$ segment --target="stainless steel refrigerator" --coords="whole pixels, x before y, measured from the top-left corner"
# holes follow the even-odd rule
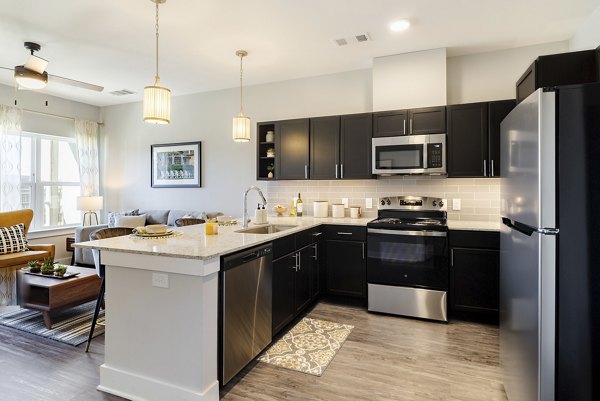
[[[600,167],[600,84],[558,87],[550,90],[539,89],[522,102],[502,121],[501,128],[501,213],[502,218],[500,264],[500,360],[505,388],[509,401],[600,401]]]

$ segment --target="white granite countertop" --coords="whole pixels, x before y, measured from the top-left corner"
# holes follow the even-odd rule
[[[135,238],[128,236],[111,238],[100,240],[84,242],[74,244],[75,247],[88,248],[111,251],[173,257],[205,260],[210,259],[234,252],[263,243],[323,224],[332,224],[365,226],[373,218],[314,218],[309,216],[303,217],[281,217],[269,216],[269,224],[275,224],[296,225],[297,226],[281,232],[270,234],[251,234],[234,232],[241,229],[241,224],[230,226],[219,226],[217,235],[205,235],[205,224],[174,228],[175,231],[180,231],[182,235],[166,238]],[[251,222],[248,227],[256,227]]]
[[[447,223],[449,230],[459,230],[482,231],[500,231],[500,221],[493,222],[471,221],[448,220]]]
[[[219,235],[206,235],[204,225],[198,225],[175,228],[175,231],[180,231],[183,235],[167,238],[146,238],[118,237],[101,240],[77,243],[73,246],[79,247],[130,253],[146,254],[203,260],[210,259],[234,252],[292,234],[310,228],[323,224],[331,224],[364,226],[374,218],[314,218],[310,216],[300,217],[281,217],[269,216],[269,224],[278,224],[293,225],[297,226],[281,232],[270,234],[251,234],[234,232],[241,229],[241,224],[230,226],[219,226]],[[500,222],[464,221],[448,220],[449,230],[500,231]],[[249,227],[256,227],[251,222]]]

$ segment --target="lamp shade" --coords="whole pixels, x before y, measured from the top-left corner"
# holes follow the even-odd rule
[[[245,116],[241,112],[239,115],[233,118],[233,140],[236,142],[246,142],[250,141],[251,133],[250,122],[250,118]]]
[[[46,87],[48,79],[48,75],[45,71],[41,73],[31,70],[23,66],[16,66],[14,70],[14,77],[19,86],[29,89],[41,89]]]
[[[100,210],[103,208],[103,196],[78,196],[77,199],[77,210],[85,211],[89,211]]]
[[[170,123],[171,99],[171,91],[167,88],[155,85],[153,86],[146,86],[144,89],[143,116],[144,121],[156,124],[166,124]]]

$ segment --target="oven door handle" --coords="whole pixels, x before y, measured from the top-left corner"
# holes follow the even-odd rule
[[[415,230],[399,230],[377,229],[370,228],[366,231],[371,234],[383,234],[387,235],[410,236],[417,236],[438,237],[447,237],[447,233],[443,231]]]

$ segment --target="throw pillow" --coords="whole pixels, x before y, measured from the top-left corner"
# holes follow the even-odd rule
[[[131,216],[119,215],[115,217],[115,227],[124,227],[135,228],[139,226],[145,226],[146,222],[146,214],[136,216]]]
[[[118,216],[138,216],[139,214],[139,209],[132,209],[134,210],[127,211],[115,212],[109,211],[107,215],[108,217],[108,227],[116,227],[115,222],[115,218]]]
[[[25,237],[24,231],[25,231],[23,222],[19,224],[7,227],[0,227],[0,255],[28,251],[27,244]]]

